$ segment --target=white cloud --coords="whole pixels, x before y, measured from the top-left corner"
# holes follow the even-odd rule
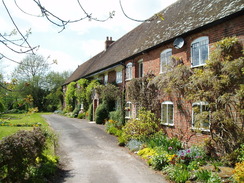
[[[46,59],[48,56],[48,61],[51,65],[51,70],[59,72],[66,71],[74,71],[74,70],[78,65],[77,63],[81,62],[81,61],[74,57],[62,51],[46,49],[40,49],[38,52],[38,54],[40,54],[44,56]],[[53,62],[53,60],[57,60],[57,64],[52,64]]]
[[[84,59],[85,58],[87,59],[83,61],[85,61],[92,57],[96,55],[105,49],[105,39],[103,40],[99,40],[89,39],[91,40],[87,40],[87,41],[82,43],[81,46],[81,50],[83,54],[82,54]]]

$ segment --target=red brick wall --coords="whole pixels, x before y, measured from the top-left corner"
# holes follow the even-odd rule
[[[116,71],[110,71],[108,74],[108,83],[115,83],[116,81]]]
[[[240,41],[241,41],[243,46],[244,40],[244,15],[241,16],[214,26],[197,33],[191,34],[184,38],[185,43],[183,47],[179,49],[173,48],[173,42],[163,45],[156,49],[146,53],[126,62],[125,64],[130,63],[128,62],[133,62],[133,77],[136,77],[138,74],[138,66],[137,61],[143,58],[144,75],[148,73],[153,73],[157,75],[160,73],[160,53],[166,49],[172,48],[172,52],[173,56],[182,58],[184,64],[191,66],[191,42],[200,37],[205,36],[209,37],[209,44],[210,52],[212,44],[220,40],[225,37],[237,36]],[[182,100],[184,112],[180,111],[177,107],[175,99],[163,98],[162,97],[161,101],[172,101],[174,104],[174,126],[172,127],[163,126],[166,133],[170,136],[177,136],[181,138],[185,142],[189,140],[189,144],[203,143],[204,139],[208,138],[208,134],[201,133],[197,133],[191,130],[191,113],[192,107],[190,103],[186,101]]]

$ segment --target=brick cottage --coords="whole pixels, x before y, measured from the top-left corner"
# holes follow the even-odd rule
[[[244,5],[243,0],[206,0],[202,1],[196,0],[179,0],[159,13],[163,15],[163,19],[154,16],[131,31],[116,41],[113,41],[111,37],[107,37],[105,44],[105,50],[99,53],[95,56],[79,66],[63,85],[63,90],[65,93],[67,85],[71,82],[76,81],[82,78],[90,79],[98,79],[105,84],[110,83],[117,83],[118,86],[126,88],[126,84],[133,78],[138,78],[150,73],[157,75],[164,75],[166,66],[170,63],[171,56],[180,58],[182,63],[192,68],[203,66],[207,60],[213,44],[218,41],[226,37],[236,36],[243,46],[244,40]],[[161,107],[157,110],[165,117],[162,120],[162,125],[169,136],[176,135],[180,136],[185,139],[189,138],[190,143],[202,142],[208,135],[208,130],[204,129],[199,133],[194,133],[194,113],[191,112],[187,115],[183,114],[177,107],[175,99],[165,97],[160,99]],[[205,106],[204,101],[197,101],[193,103],[186,102],[182,99],[183,106],[187,111],[192,111],[192,106],[198,106],[200,110],[204,110]],[[136,105],[127,100],[126,107],[132,110],[126,111],[126,118],[136,118]],[[99,105],[99,100],[94,98],[94,106]]]

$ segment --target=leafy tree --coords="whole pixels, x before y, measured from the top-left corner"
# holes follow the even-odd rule
[[[46,76],[46,75],[49,70],[49,65],[42,55],[36,55],[30,54],[32,55],[27,55],[21,62],[14,71],[13,76],[20,81],[25,81],[32,82],[36,83],[37,86],[41,86],[42,83],[41,82],[44,76]]]
[[[41,111],[45,110],[45,104],[46,100],[45,98],[48,93],[48,92],[45,88],[46,82],[45,78],[49,69],[49,65],[42,55],[29,55],[28,56],[24,58],[14,71],[13,76],[13,77],[17,79],[18,83],[17,91],[18,90],[19,90],[18,95],[19,93],[20,97],[24,98],[30,94],[33,98],[33,106],[31,107],[38,107],[39,111]],[[27,85],[25,84],[28,83]]]
[[[46,77],[46,88],[49,92],[49,93],[45,98],[47,99],[46,104],[48,112],[49,111],[52,111],[63,108],[62,107],[62,106],[64,99],[62,90],[61,86],[65,81],[68,76],[69,78],[70,72],[65,71],[61,73],[51,71],[53,72],[48,73],[48,74]]]

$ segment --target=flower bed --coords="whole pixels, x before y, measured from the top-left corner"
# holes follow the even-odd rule
[[[12,123],[4,121],[1,121],[0,124],[0,126],[11,127],[39,127],[43,125],[40,123]]]

